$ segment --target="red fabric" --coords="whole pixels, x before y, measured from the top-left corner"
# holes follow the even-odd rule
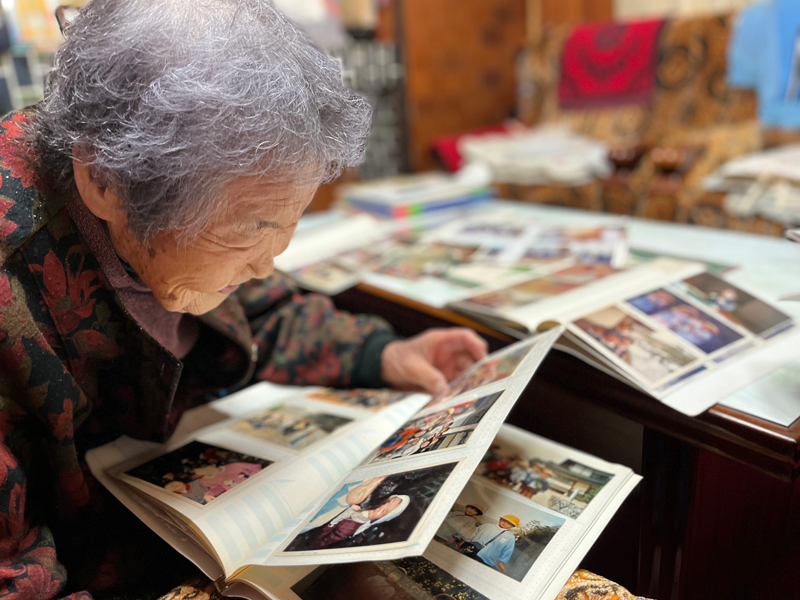
[[[559,90],[561,108],[581,109],[618,106],[630,104],[648,104],[653,100],[657,78],[659,35],[664,24],[663,19],[630,23],[612,23],[594,24],[576,28],[566,42],[562,56],[561,75]]]
[[[451,172],[458,171],[463,164],[462,157],[458,149],[458,144],[461,138],[465,136],[478,136],[487,134],[506,133],[513,129],[507,125],[496,125],[489,127],[475,130],[454,135],[437,137],[433,142],[432,146],[434,151],[443,164],[446,169]]]

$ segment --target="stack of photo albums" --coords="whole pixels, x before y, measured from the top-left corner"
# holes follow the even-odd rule
[[[332,293],[361,282],[407,299],[459,312],[515,337],[527,337],[548,321],[566,324],[565,334],[555,347],[571,353],[687,415],[696,416],[746,386],[800,358],[800,332],[790,316],[724,279],[719,265],[629,251],[624,228],[607,226],[588,228],[543,226],[525,216],[493,210],[450,219],[414,236],[374,224],[368,226],[364,216],[349,217],[326,227],[326,235],[335,236],[339,227],[353,228],[351,234],[337,238],[349,248],[328,245],[317,231],[298,236],[285,257],[276,258],[276,265],[296,278],[300,286]],[[369,239],[360,241],[359,227]]]
[[[214,580],[224,596],[285,600],[339,600],[416,599],[497,600],[554,598],[639,479],[632,471],[501,424],[563,329],[555,328],[494,353],[461,374],[441,396],[383,390],[336,390],[259,384],[187,413],[170,443],[164,446],[123,438],[87,453],[88,464],[99,481],[151,528]]]

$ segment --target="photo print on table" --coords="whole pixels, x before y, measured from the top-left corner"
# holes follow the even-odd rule
[[[627,303],[649,316],[691,344],[708,354],[712,353],[742,339],[742,335],[709,314],[704,312],[697,307],[686,302],[664,289],[658,289],[635,298],[629,299]]]
[[[644,380],[654,385],[673,373],[682,369],[699,359],[680,346],[667,334],[661,331],[656,331],[616,306],[611,306],[574,321],[574,325],[584,331],[622,362],[626,364]]]
[[[467,303],[498,310],[519,308],[536,302],[540,300],[568,292],[603,278],[617,272],[606,264],[579,264],[553,273],[499,290],[489,292],[467,299]]]
[[[322,261],[306,265],[295,270],[290,273],[304,285],[309,287],[325,289],[330,288],[338,288],[342,286],[348,286],[355,283],[357,274],[353,271],[343,267],[331,261]]]
[[[375,269],[375,273],[411,280],[418,280],[424,276],[440,277],[446,277],[450,268],[468,262],[478,249],[477,247],[445,244],[440,242],[424,246],[412,245],[397,245],[385,253],[383,262]]]
[[[275,462],[196,441],[192,441],[184,446],[129,470],[124,474],[178,495],[201,505],[206,505],[233,488],[254,476]]]
[[[304,552],[383,545],[407,541],[422,519],[433,500],[458,463],[453,462],[346,483],[334,493],[300,533],[289,544],[283,552]]]
[[[496,487],[478,484],[473,477],[464,489],[434,538],[439,543],[476,561],[482,567],[492,569],[517,581],[522,581],[566,521],[565,517],[555,515],[536,506],[506,495]]]
[[[420,454],[459,447],[467,442],[480,422],[504,391],[500,391],[431,414],[408,421],[381,445],[363,464],[368,464],[411,457]]]
[[[279,405],[232,424],[229,429],[288,448],[295,450],[301,450],[316,442],[325,438],[331,433],[349,423],[353,420],[339,416],[327,413],[315,408],[293,405]]]
[[[588,466],[570,459],[556,460],[547,460],[534,456],[523,456],[512,447],[506,447],[501,443],[496,443],[491,446],[476,470],[476,474],[504,488],[517,493],[541,505],[576,520],[584,510],[611,479],[614,475]]]
[[[292,591],[303,600],[490,600],[484,596],[425,558],[420,556],[390,561],[368,562],[319,566],[292,587]]]
[[[722,279],[710,273],[702,273],[695,276],[674,284],[676,288],[690,295],[712,309],[721,312],[725,317],[756,335],[765,338],[784,330],[791,324],[791,317],[775,308]]]
[[[308,393],[306,398],[375,411],[381,410],[412,395],[410,392],[402,392],[386,389],[348,389],[344,390],[328,388]]]

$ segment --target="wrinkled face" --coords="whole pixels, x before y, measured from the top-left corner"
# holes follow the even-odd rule
[[[374,521],[383,517],[390,513],[398,507],[401,502],[401,498],[393,497],[388,500],[378,507],[368,512],[369,519]]]
[[[272,183],[261,177],[239,177],[227,187],[224,200],[225,206],[220,215],[193,240],[181,243],[174,232],[164,232],[156,236],[149,249],[137,241],[124,226],[108,222],[109,230],[116,250],[135,270],[167,310],[200,315],[215,308],[240,285],[251,279],[268,277],[273,271],[273,259],[286,249],[300,217],[312,199],[317,185],[299,186]]]

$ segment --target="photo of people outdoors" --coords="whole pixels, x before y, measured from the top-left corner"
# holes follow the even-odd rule
[[[529,353],[535,343],[527,342],[500,351],[485,358],[454,379],[445,393],[431,401],[427,406],[433,406],[453,398],[461,394],[507,378],[513,375],[516,370]]]
[[[710,273],[703,273],[678,283],[675,286],[715,310],[721,312],[724,316],[758,336],[765,337],[782,330],[791,322],[791,317],[722,279]]]
[[[286,548],[284,552],[299,552],[382,545],[407,541],[423,517],[428,508],[457,463],[450,463],[414,470],[404,471],[345,484],[321,508],[302,532],[297,535]]]
[[[292,591],[303,600],[489,600],[485,595],[479,593],[425,558],[418,556],[392,561],[372,562],[319,566],[292,587]]]
[[[674,332],[689,343],[709,354],[742,339],[742,335],[720,321],[696,307],[682,300],[664,289],[659,289],[627,301],[632,306],[650,316],[661,324]]]
[[[173,451],[127,471],[125,474],[179,495],[200,505],[206,505],[236,486],[246,481],[273,463],[272,461],[193,441]]]
[[[312,392],[307,395],[309,399],[322,401],[376,411],[383,409],[390,405],[408,398],[412,393],[385,389],[337,389],[327,388],[322,390]]]
[[[337,429],[351,422],[351,419],[346,418],[301,406],[280,405],[233,424],[230,429],[295,450],[300,450],[324,438]]]
[[[479,423],[503,392],[501,391],[448,408],[444,410],[411,420],[405,424],[383,443],[365,462],[366,464],[410,457],[419,454],[461,446],[466,443]]]
[[[479,475],[509,490],[520,494],[536,503],[574,519],[578,517],[609,481],[613,478],[613,474],[597,470],[572,460],[546,460],[536,457],[525,457],[511,449],[495,443],[487,452],[476,471]]]
[[[633,371],[650,384],[655,384],[671,374],[699,359],[679,345],[666,333],[654,330],[616,306],[611,306],[575,321],[574,325],[584,331],[620,360],[630,366]]]
[[[517,581],[523,580],[539,557],[567,519],[557,516],[538,507],[509,497],[496,488],[476,483],[473,478],[464,489],[434,538],[438,542],[474,560],[485,567],[490,568]]]

